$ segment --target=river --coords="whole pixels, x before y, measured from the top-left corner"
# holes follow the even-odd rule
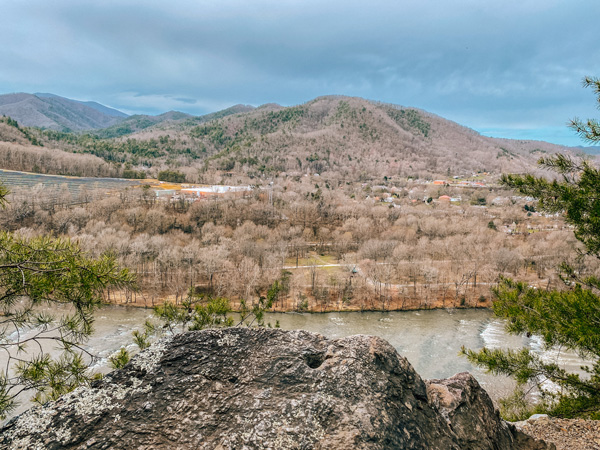
[[[460,310],[438,310],[395,312],[358,312],[313,314],[283,313],[268,314],[267,320],[273,324],[278,320],[282,329],[302,329],[320,333],[331,338],[342,337],[357,334],[375,335],[384,338],[393,345],[400,354],[406,357],[424,379],[449,377],[458,372],[469,371],[477,378],[494,399],[510,394],[513,386],[512,381],[503,377],[492,376],[473,366],[463,357],[457,356],[462,345],[476,350],[484,347],[528,347],[544,355],[544,359],[558,361],[569,370],[577,370],[582,363],[575,354],[564,352],[543,352],[539,339],[507,335],[504,331],[502,320],[495,318],[489,310],[464,309]],[[107,357],[123,345],[135,351],[131,336],[133,330],[142,328],[145,320],[152,317],[151,310],[113,306],[105,306],[96,315],[95,332],[87,344],[89,350],[102,358],[94,369],[103,372],[108,372]],[[20,413],[26,408],[22,404],[14,413]]]
[[[424,379],[449,377],[458,372],[471,371],[494,399],[506,395],[512,390],[513,383],[507,379],[490,375],[472,365],[463,357],[457,356],[462,345],[472,349],[506,347],[517,348],[525,346],[543,355],[545,359],[559,362],[570,370],[577,370],[582,361],[572,352],[543,351],[540,338],[508,335],[504,330],[504,322],[485,309],[466,309],[446,310],[442,309],[422,311],[310,313],[269,313],[266,320],[273,325],[278,320],[282,329],[302,329],[319,333],[331,338],[335,338],[359,334],[374,335],[386,339],[402,356],[406,357]],[[137,349],[131,342],[131,332],[135,329],[140,329],[145,320],[152,317],[150,310],[109,306],[100,310],[96,317],[96,331],[89,343],[91,351],[103,357],[97,368],[106,372],[106,358],[123,344],[133,350]]]

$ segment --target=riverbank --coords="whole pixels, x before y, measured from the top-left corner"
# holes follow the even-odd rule
[[[456,309],[484,309],[491,308],[492,304],[490,296],[484,296],[478,291],[473,291],[459,297],[450,295],[440,295],[432,297],[408,296],[395,296],[387,298],[377,298],[373,296],[363,298],[346,300],[342,299],[319,299],[313,296],[303,295],[298,299],[284,297],[275,301],[269,312],[302,312],[317,313],[340,312],[391,311],[408,311],[445,309],[449,308]],[[172,295],[158,296],[142,293],[128,293],[120,291],[114,291],[105,296],[105,303],[110,304],[146,308],[150,308],[168,302],[180,305],[183,301],[183,297]],[[240,302],[236,299],[230,299],[231,309],[235,312],[240,311]]]

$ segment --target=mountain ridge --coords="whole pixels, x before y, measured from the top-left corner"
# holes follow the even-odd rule
[[[123,112],[116,109],[106,106],[94,101],[83,101],[71,99],[67,99],[87,106],[88,106],[96,110],[113,117],[118,117],[125,118],[129,115]],[[43,98],[66,98],[50,93],[34,93],[33,95]]]
[[[76,100],[49,93],[36,93],[32,94],[20,92],[0,95],[0,114],[10,117],[23,126],[54,130],[64,132],[91,132],[103,138],[111,138],[133,133],[165,121],[174,121],[186,119],[192,119],[199,123],[222,117],[231,114],[253,110],[255,106],[238,104],[225,109],[200,116],[196,116],[186,113],[172,110],[157,115],[137,114],[129,115],[116,109],[106,106],[94,101],[84,101]]]
[[[244,182],[262,178],[319,174],[332,179],[356,181],[389,178],[434,179],[471,176],[475,174],[535,171],[539,157],[560,152],[582,152],[578,149],[544,142],[491,138],[440,116],[420,109],[347,96],[322,96],[296,106],[286,107],[275,104],[267,104],[257,108],[247,105],[236,105],[221,111],[197,117],[177,112],[168,112],[158,116],[132,115],[109,127],[76,134],[64,134],[32,129],[23,137],[9,127],[5,133],[13,143],[24,139],[71,153],[89,153],[102,158],[108,163],[121,165],[139,176],[156,176],[159,170],[179,171],[191,182],[213,182],[222,174],[239,174]],[[28,99],[27,94],[16,94],[13,100]],[[4,99],[0,95],[0,108]]]
[[[372,176],[390,176],[419,177],[420,173],[440,176],[492,171],[497,173],[535,167],[536,162],[542,154],[569,151],[568,147],[543,142],[529,141],[501,140],[486,137],[471,129],[423,110],[353,97],[337,96],[323,96],[292,107],[257,108],[249,112],[232,115],[190,128],[180,124],[146,130],[142,138],[149,139],[153,130],[156,135],[188,136],[204,147],[206,155],[205,170],[242,171],[255,177],[284,172],[290,174],[340,172],[338,178],[355,178],[361,171]]]
[[[108,108],[95,102],[91,105],[81,102],[52,94],[41,94],[16,93],[0,95],[0,114],[8,116],[18,121],[21,125],[65,131],[77,131],[109,127],[123,118],[116,116],[117,110],[112,110],[111,116],[101,109]]]

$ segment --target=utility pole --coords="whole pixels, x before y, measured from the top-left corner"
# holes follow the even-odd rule
[[[273,182],[271,181],[268,186],[267,191],[268,189],[268,201],[271,206],[273,206]]]

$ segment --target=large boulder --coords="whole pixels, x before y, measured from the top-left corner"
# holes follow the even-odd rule
[[[124,369],[113,372],[89,388],[81,388],[43,407],[37,407],[12,420],[1,430],[0,447],[20,449],[332,449],[415,449],[439,450],[529,449],[518,444],[514,429],[504,424],[475,380],[466,376],[463,388],[437,381],[429,384],[429,390],[410,364],[385,341],[377,337],[359,336],[330,340],[313,332],[231,328],[186,333],[158,342],[134,358]],[[478,402],[461,401],[474,394],[489,403],[484,409]]]
[[[555,449],[554,444],[546,444],[542,441],[538,441],[518,430],[512,424],[502,420],[486,391],[479,384],[471,374],[463,372],[446,379],[426,381],[429,402],[440,412],[461,443],[461,448],[476,450],[498,449],[499,450],[515,448],[521,450],[536,450]]]

